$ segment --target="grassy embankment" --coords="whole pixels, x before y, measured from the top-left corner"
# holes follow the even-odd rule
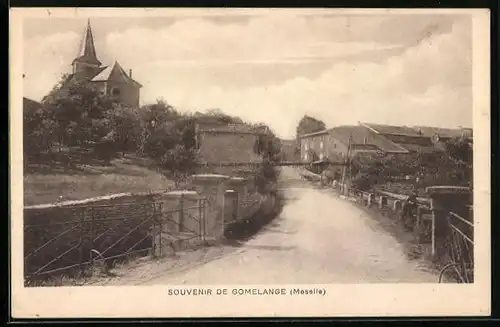
[[[119,193],[139,193],[161,191],[171,187],[175,184],[157,169],[151,161],[133,156],[127,155],[122,158],[115,159],[108,163],[86,163],[76,164],[62,168],[56,164],[49,165],[40,163],[28,165],[24,175],[24,205],[32,205],[74,200],[79,200]]]

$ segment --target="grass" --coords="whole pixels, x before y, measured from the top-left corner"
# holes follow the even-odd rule
[[[37,169],[36,165],[32,165],[24,177],[24,206],[72,200],[77,200],[119,193],[137,193],[161,191],[173,186],[174,182],[166,177],[148,160],[131,156],[125,157],[113,160],[108,164],[104,165],[94,164],[83,164],[73,166],[71,170],[61,171],[54,169]]]

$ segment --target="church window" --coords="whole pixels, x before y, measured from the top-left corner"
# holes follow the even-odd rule
[[[120,89],[116,87],[114,88],[112,88],[111,93],[112,96],[119,96],[120,94]]]

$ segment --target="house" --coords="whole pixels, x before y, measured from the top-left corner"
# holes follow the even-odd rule
[[[111,66],[103,66],[97,57],[90,21],[89,20],[83,36],[81,47],[79,53],[72,63],[72,72],[64,82],[62,89],[72,81],[92,83],[100,88],[101,93],[112,98],[125,105],[138,108],[140,100],[140,89],[143,86],[132,78],[132,69],[127,73],[116,60]]]
[[[296,140],[289,140],[281,139],[281,157],[283,161],[295,161],[299,160],[299,154]]]
[[[412,153],[416,152],[429,154],[442,152],[441,148],[435,146],[430,137],[423,132],[422,128],[416,128],[405,126],[388,125],[365,123],[360,123],[361,126],[364,126],[375,133]]]
[[[235,163],[260,163],[262,159],[255,149],[261,135],[265,135],[267,131],[264,129],[251,126],[244,124],[220,124],[196,123],[195,128],[196,144],[200,157],[200,163],[208,165],[215,165]]]
[[[325,160],[337,162],[345,160],[349,148],[350,154],[371,152],[376,153],[409,153],[407,150],[374,132],[367,127],[354,125],[355,126],[340,126],[312,133],[302,135],[300,138],[300,146],[301,160],[306,161],[312,161]]]
[[[459,138],[463,137],[470,141],[472,141],[473,136],[473,132],[471,128],[458,128],[454,129],[448,128],[443,128],[423,126],[414,126],[413,128],[420,131],[423,135],[430,138],[433,143],[441,142],[445,142],[454,138]]]

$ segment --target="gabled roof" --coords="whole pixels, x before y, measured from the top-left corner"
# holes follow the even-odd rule
[[[299,138],[305,138],[313,136],[328,134],[328,131],[330,130],[324,129],[326,130],[322,130],[314,132],[303,134],[299,135]]]
[[[77,57],[74,61],[78,61],[83,62],[100,65],[101,63],[97,58],[93,37],[91,26],[90,24],[90,20],[88,20],[88,23],[84,33],[79,53]]]
[[[406,136],[422,136],[420,135],[418,130],[407,126],[385,125],[381,124],[363,123],[359,123],[362,125],[370,129],[376,133],[381,134],[403,135]]]
[[[472,138],[472,129],[466,128],[454,128],[456,129],[448,128],[444,128],[424,126],[415,126],[414,128],[421,131],[423,136],[429,137],[433,137],[435,134],[441,137],[450,138],[460,137],[463,136],[468,138]]]
[[[352,126],[340,126],[332,128],[328,130],[330,134],[336,139],[340,141],[345,144],[348,144],[350,139],[351,144],[370,144],[374,145],[382,151],[390,153],[407,153],[408,150],[396,144],[366,127],[361,125],[356,125]]]
[[[114,66],[108,66],[91,79],[91,81],[108,81],[110,77],[113,67]]]
[[[23,97],[23,109],[24,113],[32,112],[40,108],[41,107],[41,103],[25,97]]]
[[[196,123],[196,129],[197,133],[225,133],[244,134],[265,135],[266,131],[262,128],[249,125],[245,124],[218,124]]]
[[[439,153],[444,151],[444,149],[440,147],[431,145],[427,145],[411,144],[404,144],[405,148],[412,152],[417,152],[425,154]]]
[[[115,61],[114,65],[106,68],[100,72],[90,80],[93,82],[98,82],[114,80],[119,79],[123,81],[135,83],[137,86],[142,87],[142,85],[130,77],[123,69],[120,64],[116,61]]]

